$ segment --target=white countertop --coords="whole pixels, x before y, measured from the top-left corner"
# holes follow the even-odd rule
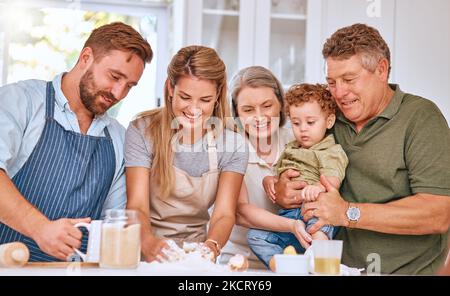
[[[267,276],[278,275],[269,271],[261,270],[248,270],[244,272],[231,272],[226,265],[217,265],[200,267],[198,266],[190,266],[171,264],[149,263],[141,262],[137,269],[110,269],[95,267],[81,267],[79,263],[72,263],[65,267],[54,268],[52,267],[33,267],[11,268],[0,268],[0,276],[87,276]]]
[[[274,273],[268,270],[262,270],[250,269],[242,272],[232,271],[227,265],[215,264],[207,259],[191,256],[184,259],[172,262],[161,263],[155,262],[150,263],[140,262],[138,267],[134,269],[118,269],[102,268],[97,265],[99,264],[91,263],[69,262],[31,263],[23,267],[17,268],[4,268],[0,267],[0,276],[102,276],[267,276],[290,275],[305,275],[303,274],[288,274]],[[341,275],[360,275],[360,272],[354,268],[349,268],[341,263]]]

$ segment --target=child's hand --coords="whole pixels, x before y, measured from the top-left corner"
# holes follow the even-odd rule
[[[298,241],[299,241],[303,248],[307,249],[310,245],[312,241],[312,238],[310,234],[306,231],[304,222],[301,220],[291,220],[293,221],[292,225],[292,229],[291,231],[296,237]]]
[[[273,176],[266,176],[263,180],[263,186],[266,193],[273,203],[275,203],[276,199],[275,193],[276,195],[275,186],[276,181],[277,183],[277,178]]]
[[[301,196],[303,200],[309,202],[316,201],[320,193],[325,192],[325,188],[322,187],[324,186],[312,185],[307,185],[302,191]]]

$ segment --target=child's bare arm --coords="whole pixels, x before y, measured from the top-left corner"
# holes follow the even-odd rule
[[[275,184],[277,181],[277,177],[273,176],[265,176],[263,180],[263,186],[267,196],[271,199],[274,204],[276,200],[276,198],[275,194],[276,194],[275,188]]]
[[[302,190],[301,195],[303,201],[308,202],[316,201],[320,193],[325,192],[325,189],[322,187],[324,186],[312,185],[308,185]]]
[[[306,186],[302,191],[302,199],[307,202],[316,201],[320,193],[325,192],[326,190],[324,186],[319,182],[317,184],[311,185]],[[339,188],[341,183],[337,177],[336,177],[330,176],[332,177],[326,177],[335,188]]]

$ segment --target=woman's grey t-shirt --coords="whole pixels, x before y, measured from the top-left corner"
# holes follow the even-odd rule
[[[131,122],[126,132],[125,145],[125,167],[140,167],[151,168],[153,156],[153,144],[146,131],[150,122],[148,117],[144,117]],[[230,130],[225,129],[215,140],[217,147],[218,169],[222,172],[235,172],[244,175],[248,164],[248,147],[245,141],[241,135]],[[193,177],[199,177],[203,174],[209,171],[209,159],[207,149],[207,138],[206,134],[203,138],[192,145],[177,144],[173,162],[176,167],[186,172]]]

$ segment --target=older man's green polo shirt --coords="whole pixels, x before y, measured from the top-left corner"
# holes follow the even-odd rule
[[[302,172],[300,176],[293,179],[304,181],[310,185],[314,185],[320,181],[320,175],[331,176],[336,177],[341,183],[345,176],[345,170],[348,163],[348,160],[341,146],[336,143],[333,135],[329,134],[318,143],[309,148],[302,148],[296,140],[293,141],[287,144],[277,163],[276,167],[278,175],[289,169],[293,169]]]
[[[355,126],[340,113],[334,129],[336,141],[342,146],[349,160],[345,178],[340,190],[344,199],[351,202],[364,203],[386,203],[419,193],[425,193],[450,196],[450,132],[447,122],[435,104],[423,98],[402,92],[397,85],[390,85],[395,91],[393,98],[387,107],[380,115],[368,122],[360,132],[356,132]],[[394,235],[358,229],[342,228],[338,235],[338,239],[344,239],[343,263],[349,266],[372,268],[374,260],[379,255],[382,273],[413,274],[434,274],[445,259],[447,243],[447,234],[414,235]],[[422,216],[424,221],[433,217]]]

